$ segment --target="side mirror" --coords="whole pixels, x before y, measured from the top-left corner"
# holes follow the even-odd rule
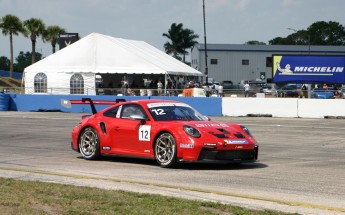
[[[139,115],[133,114],[132,116],[131,114],[129,118],[132,120],[135,120],[140,121],[141,124],[145,124],[147,119],[141,115]]]
[[[208,120],[206,121],[211,121],[211,118],[207,116],[203,116]]]

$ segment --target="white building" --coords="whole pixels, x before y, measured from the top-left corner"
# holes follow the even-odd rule
[[[253,45],[231,44],[207,44],[208,77],[220,82],[226,80],[231,80],[234,84],[238,83],[242,80],[250,80],[261,79],[269,82],[272,77],[272,55],[276,54],[281,55],[345,55],[345,46],[325,46],[291,45]],[[191,56],[191,66],[205,75],[205,48],[204,44],[198,44],[192,49]]]

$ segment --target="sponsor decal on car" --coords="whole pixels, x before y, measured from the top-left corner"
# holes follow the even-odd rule
[[[248,141],[246,140],[225,140],[224,143],[225,141],[229,144],[248,144]]]
[[[148,108],[160,107],[167,106],[177,106],[190,107],[189,105],[181,103],[149,103],[151,104],[147,104]]]
[[[111,147],[109,146],[104,146],[103,145],[102,150],[111,150]]]
[[[226,124],[222,123],[217,124],[219,123],[204,123],[200,124],[202,123],[198,123],[194,125],[197,127],[230,127]]]
[[[194,148],[194,144],[193,143],[189,144],[187,144],[181,143],[180,146],[180,148]]]

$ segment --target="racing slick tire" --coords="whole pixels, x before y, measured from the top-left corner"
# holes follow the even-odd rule
[[[79,149],[84,159],[89,160],[95,160],[99,158],[100,156],[100,149],[99,138],[97,133],[95,129],[91,127],[86,127],[82,132],[79,138]]]
[[[155,151],[155,158],[158,164],[162,167],[171,167],[177,164],[177,154],[176,143],[174,137],[169,133],[163,133],[158,136],[158,137],[155,142],[154,153]]]

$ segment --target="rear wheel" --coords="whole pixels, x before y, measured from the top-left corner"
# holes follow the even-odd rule
[[[156,139],[155,146],[155,157],[159,165],[163,167],[171,167],[177,164],[177,153],[176,144],[173,136],[169,133],[163,133]]]
[[[79,138],[79,148],[80,152],[85,159],[90,160],[94,160],[99,158],[100,156],[99,138],[97,133],[95,129],[90,127],[88,127],[84,129]]]

